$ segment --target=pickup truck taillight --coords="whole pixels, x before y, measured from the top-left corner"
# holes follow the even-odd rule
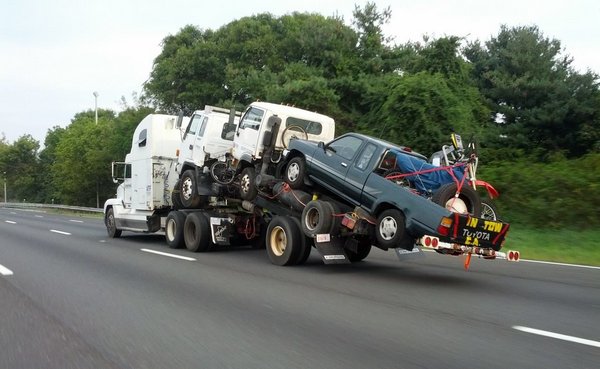
[[[448,236],[450,234],[450,230],[452,226],[452,219],[449,217],[443,217],[437,229],[437,231],[440,235],[444,236]]]

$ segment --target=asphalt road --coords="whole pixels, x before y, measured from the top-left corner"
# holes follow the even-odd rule
[[[121,239],[108,239],[101,220],[0,208],[0,368],[483,368],[600,368],[600,269],[474,259],[468,273],[462,269],[462,259],[428,253],[422,259],[399,261],[394,253],[374,250],[365,261],[351,265],[324,265],[314,250],[306,266],[278,267],[270,264],[264,250],[226,249],[200,254],[168,249],[162,236],[124,234]],[[150,253],[140,249],[153,250],[190,258],[181,259]]]

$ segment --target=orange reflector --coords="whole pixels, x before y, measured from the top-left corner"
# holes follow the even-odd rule
[[[179,157],[180,151],[179,149],[176,149],[176,157]]]
[[[448,236],[450,232],[450,229],[452,225],[452,219],[448,217],[443,217],[437,229],[438,233],[443,236]]]

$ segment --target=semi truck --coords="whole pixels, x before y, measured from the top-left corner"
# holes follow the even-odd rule
[[[502,247],[509,227],[507,223],[483,220],[468,214],[455,213],[399,186],[382,176],[379,169],[390,144],[361,135],[334,137],[334,120],[324,115],[284,105],[254,102],[240,116],[237,112],[211,107],[195,113],[186,125],[182,116],[150,115],[141,122],[134,133],[131,151],[124,162],[113,164],[113,179],[119,183],[117,196],[104,204],[105,222],[109,236],[119,237],[122,231],[164,232],[168,246],[174,248],[184,247],[193,252],[207,251],[218,245],[247,245],[266,249],[270,261],[278,266],[304,264],[314,247],[326,264],[357,262],[368,256],[372,246],[401,253],[412,250],[425,235],[470,248],[468,252],[477,253],[479,249],[497,251]],[[305,155],[320,154],[320,170],[312,171],[314,160]],[[354,137],[361,141],[347,147],[344,137]],[[337,164],[333,156],[345,158]],[[193,149],[202,155],[186,152]],[[340,171],[347,173],[338,177]]]

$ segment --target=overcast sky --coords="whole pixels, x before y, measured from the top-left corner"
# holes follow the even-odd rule
[[[326,16],[341,14],[349,25],[355,4],[364,5],[365,0],[304,0],[300,1],[224,0],[217,1],[165,0],[0,0],[2,5],[0,19],[0,130],[9,142],[29,133],[42,144],[48,129],[56,125],[67,126],[75,113],[94,108],[94,91],[98,92],[98,107],[119,111],[121,95],[130,101],[132,92],[140,92],[151,71],[152,61],[161,51],[160,42],[165,36],[176,33],[188,23],[203,29],[216,29],[235,19],[267,11],[278,16],[296,11],[321,13]],[[560,40],[565,52],[574,58],[574,66],[583,72],[589,69],[600,74],[600,2],[596,0],[517,0],[489,1],[477,0],[374,0],[380,9],[391,6],[392,19],[385,29],[386,35],[394,37],[397,43],[421,40],[424,33],[436,37],[453,35],[485,41],[498,33],[501,23],[510,26],[537,25],[546,36]]]

